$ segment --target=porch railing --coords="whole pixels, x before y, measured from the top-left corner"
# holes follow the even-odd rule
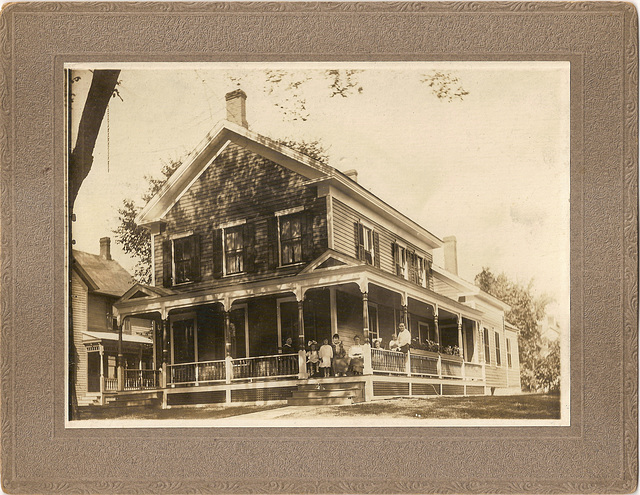
[[[232,380],[254,378],[280,377],[295,376],[299,375],[299,367],[298,354],[284,354],[280,355],[264,356],[259,357],[239,358],[232,360]]]
[[[184,363],[167,365],[167,385],[190,384],[205,382],[226,381],[226,363],[224,359],[215,361]]]
[[[407,355],[401,352],[372,348],[371,351],[371,361],[373,372],[395,373],[402,374],[406,374],[406,363]]]
[[[203,362],[183,363],[171,365],[167,365],[167,385],[195,385],[207,383],[256,378],[281,377],[299,376],[299,354],[287,354],[285,355],[278,355],[231,359]]]
[[[104,381],[104,390],[108,392],[117,391],[118,389],[118,382],[117,378],[105,378]]]
[[[160,371],[151,369],[139,370],[141,369],[124,369],[124,390],[136,390],[158,388],[160,385]]]
[[[411,354],[409,358],[410,360],[410,364],[411,374],[420,375],[424,375],[439,376],[438,366],[438,362],[440,360],[436,357],[417,355]]]
[[[426,355],[409,353],[405,354],[401,352],[371,348],[371,366],[373,373],[383,374],[412,375],[469,380],[484,380],[484,370],[482,364],[464,362],[459,358],[446,355]]]

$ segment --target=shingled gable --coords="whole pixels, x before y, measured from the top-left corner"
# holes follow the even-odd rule
[[[148,226],[161,220],[171,208],[189,188],[226,148],[229,143],[234,143],[307,178],[313,180],[339,173],[337,170],[296,151],[229,121],[221,121],[196,148],[192,153],[192,157],[176,170],[161,189],[147,204],[138,215],[135,220],[138,225]]]
[[[426,243],[431,248],[442,247],[443,241],[374,195],[344,173],[266,137],[251,131],[240,125],[227,121],[221,121],[201,142],[191,154],[191,158],[179,167],[160,190],[139,213],[135,220],[137,224],[150,228],[162,221],[164,217],[190,187],[227,147],[229,143],[234,143],[309,179],[309,184],[314,184],[322,188],[332,188],[358,200],[405,231]]]

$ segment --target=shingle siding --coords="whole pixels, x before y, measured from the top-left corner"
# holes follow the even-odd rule
[[[268,236],[268,218],[274,218],[274,212],[302,206],[307,211],[313,212],[313,256],[317,257],[327,249],[326,202],[324,198],[317,198],[316,187],[304,185],[306,178],[258,155],[231,143],[212,165],[208,167],[165,216],[166,226],[163,234],[157,235],[154,244],[156,285],[163,286],[163,241],[175,234],[190,232],[199,233],[201,238],[200,281],[182,286],[185,291],[198,290],[237,278],[237,280],[269,278],[291,272],[289,268],[273,270],[269,265],[270,240]],[[223,224],[242,220],[252,222],[255,228],[255,273],[213,279],[213,230]],[[297,271],[303,268],[298,266]]]

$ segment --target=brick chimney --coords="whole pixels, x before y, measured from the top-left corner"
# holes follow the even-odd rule
[[[344,172],[346,176],[353,180],[353,181],[357,183],[358,181],[358,174],[357,170],[353,169],[351,169]]]
[[[238,125],[248,128],[248,124],[246,118],[246,101],[247,95],[241,88],[225,94],[227,110],[227,120]]]
[[[104,237],[100,239],[100,256],[105,259],[107,260],[111,260],[110,245],[110,237]]]
[[[458,275],[457,248],[457,241],[455,236],[449,236],[443,238],[444,244],[444,261],[445,269],[453,274]]]

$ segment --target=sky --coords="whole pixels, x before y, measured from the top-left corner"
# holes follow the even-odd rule
[[[135,264],[114,241],[118,209],[124,198],[134,199],[142,206],[141,194],[147,189],[146,176],[159,176],[164,162],[185,158],[220,120],[226,118],[224,94],[239,87],[247,93],[247,119],[251,130],[275,139],[320,141],[329,154],[329,165],[341,170],[357,169],[360,184],[437,236],[457,236],[459,275],[471,283],[484,266],[526,285],[532,279],[535,293],[548,295],[556,301],[548,308],[565,330],[569,325],[569,62],[412,62],[408,63],[190,64],[111,64],[107,68],[121,68],[119,96],[112,99],[96,143],[93,167],[81,188],[75,205],[76,221],[72,226],[76,249],[99,253],[99,237],[112,236],[112,256],[131,272]],[[73,85],[72,130],[76,130],[91,79],[89,66],[73,65],[73,75],[81,78]],[[456,78],[468,94],[452,100],[439,99],[425,80],[438,71]],[[332,96],[326,71],[331,69],[354,70],[355,90],[346,97]],[[281,83],[268,83],[266,69],[282,74]],[[304,109],[295,103],[294,93],[304,98]],[[434,252],[434,263],[443,265],[442,253]],[[292,90],[290,83],[305,81]]]

